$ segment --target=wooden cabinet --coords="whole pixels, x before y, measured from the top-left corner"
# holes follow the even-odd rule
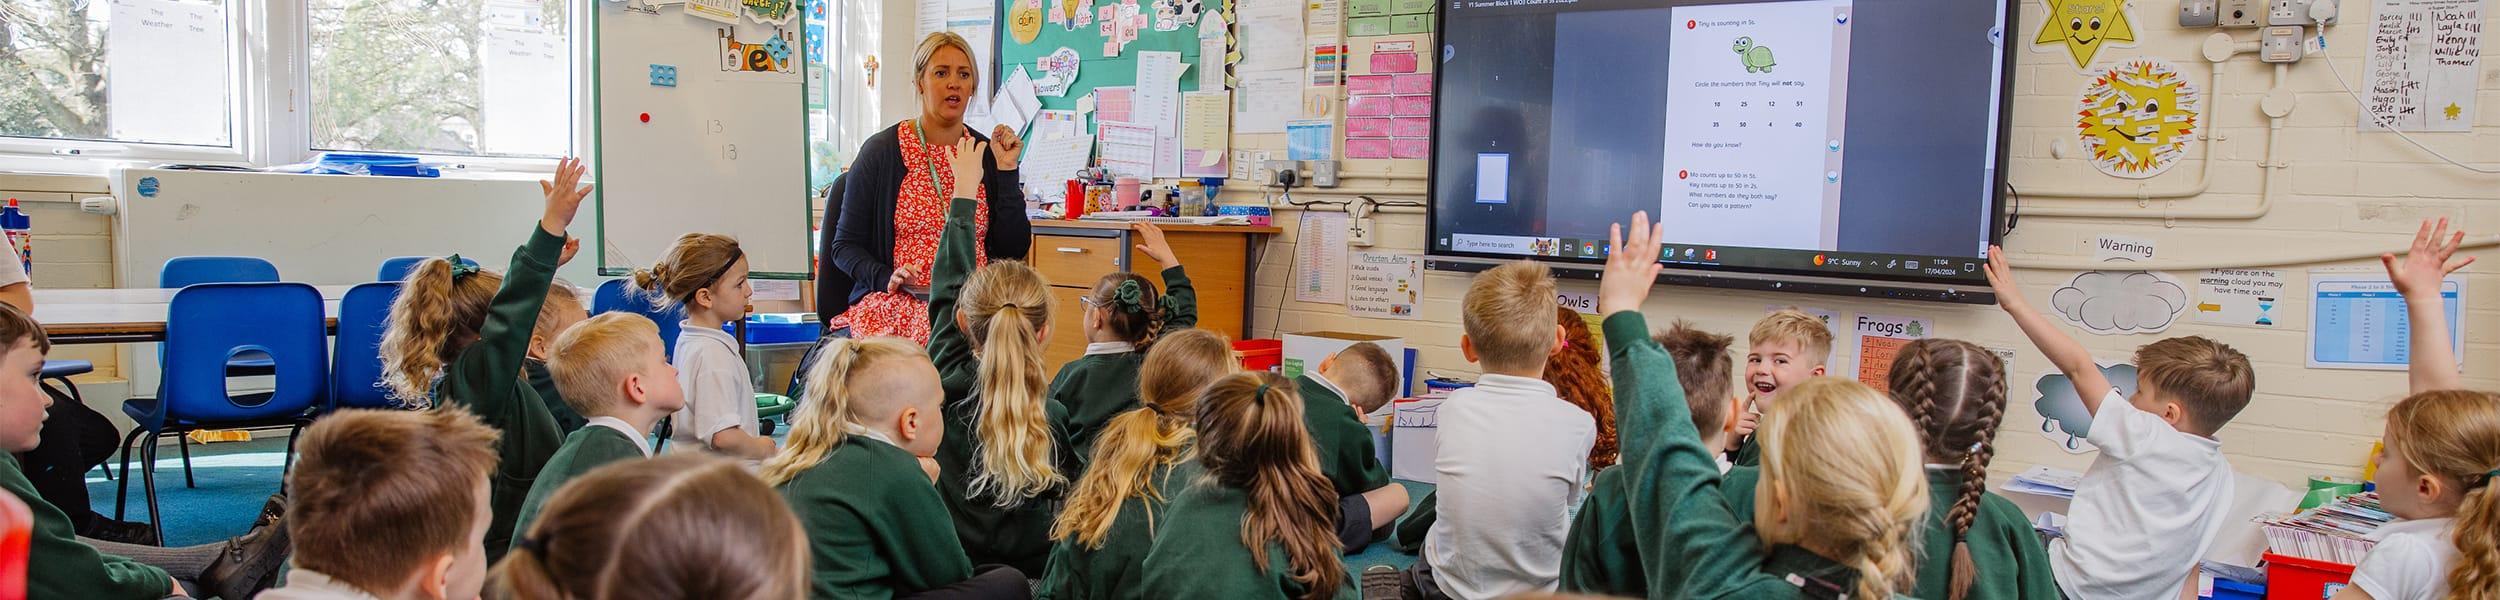
[[[1124,270],[1138,273],[1162,286],[1161,268],[1134,247],[1133,234],[1124,223],[1077,221],[1035,221],[1030,263],[1052,284],[1055,306],[1045,352],[1046,368],[1054,374],[1060,365],[1082,355],[1085,345],[1080,297],[1085,296],[1102,276]],[[1254,261],[1262,236],[1279,232],[1273,227],[1170,225],[1161,226],[1174,252],[1198,289],[1200,326],[1222,333],[1233,339],[1243,339],[1249,319]]]

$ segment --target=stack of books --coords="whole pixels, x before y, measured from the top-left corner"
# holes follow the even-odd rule
[[[2345,496],[2325,505],[2288,515],[2273,513],[2258,516],[2255,521],[2263,525],[2272,554],[2349,565],[2359,563],[2375,543],[2366,536],[2395,518],[2382,509],[2375,491]]]

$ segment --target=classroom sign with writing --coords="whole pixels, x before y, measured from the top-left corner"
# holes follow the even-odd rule
[[[2365,105],[2361,126],[2365,131],[2470,132],[2477,113],[2480,37],[2485,22],[2481,11],[2485,0],[2378,0],[2369,26],[2370,58],[2364,82]]]
[[[1422,257],[1412,254],[1369,252],[1352,252],[1349,263],[1349,281],[1347,287],[1347,309],[1351,316],[1412,320],[1417,318],[1423,282]]]
[[[2272,329],[2277,327],[2278,318],[2274,311],[2287,296],[2289,283],[2286,271],[2267,269],[2209,269],[2200,274],[2197,283],[2198,291],[2194,312],[2199,323]]]
[[[1858,380],[1880,391],[1888,391],[1889,372],[1900,350],[1911,342],[1933,336],[1933,320],[1924,318],[1875,315],[1861,313],[1856,316],[1853,329],[1858,357]]]

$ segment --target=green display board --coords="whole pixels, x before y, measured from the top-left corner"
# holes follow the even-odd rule
[[[1063,47],[1074,50],[1081,59],[1077,77],[1064,96],[1039,98],[1044,110],[1074,110],[1078,100],[1097,88],[1134,85],[1137,53],[1144,51],[1179,51],[1182,63],[1190,67],[1182,73],[1179,88],[1196,91],[1198,78],[1204,75],[1196,66],[1199,56],[1200,36],[1197,19],[1185,19],[1176,31],[1154,31],[1156,3],[1150,0],[1138,0],[1139,13],[1145,16],[1146,24],[1115,58],[1105,56],[1105,42],[1110,39],[1101,33],[1099,18],[1102,7],[1117,7],[1128,2],[1121,0],[1004,0],[999,32],[998,77],[1001,81],[1021,64],[1037,81],[1045,75],[1035,63]],[[1029,3],[1047,15],[1052,2],[1080,8],[1097,17],[1096,21],[1071,29],[1067,22],[1055,23],[1045,20],[1031,43],[1018,43],[1013,25],[1017,8]],[[1219,11],[1225,0],[1201,0],[1200,13]],[[1173,0],[1178,5],[1192,0]]]

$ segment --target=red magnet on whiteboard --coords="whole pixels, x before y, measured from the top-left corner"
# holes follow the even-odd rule
[[[644,123],[647,123],[651,121],[651,115],[648,113],[641,113],[639,117],[640,121]]]

